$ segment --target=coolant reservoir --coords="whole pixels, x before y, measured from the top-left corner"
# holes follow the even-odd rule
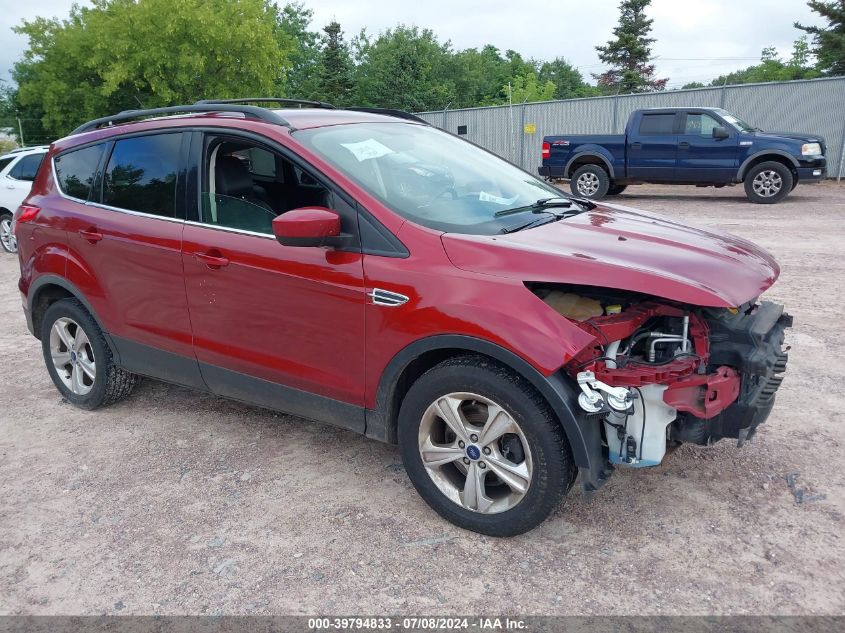
[[[625,464],[636,467],[654,466],[660,464],[666,452],[667,428],[677,417],[676,409],[667,405],[663,400],[663,393],[666,389],[667,385],[647,385],[640,388],[641,396],[633,401],[634,413],[629,415],[626,423],[624,416],[617,420],[605,421],[605,428],[609,449],[609,460],[615,464]],[[628,437],[632,437],[636,443],[635,461],[629,461],[628,448]],[[626,434],[620,440],[618,430],[609,423],[624,424]],[[643,420],[645,424],[645,429],[643,434]]]

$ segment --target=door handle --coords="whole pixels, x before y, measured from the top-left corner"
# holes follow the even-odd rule
[[[98,242],[103,239],[103,235],[97,231],[95,227],[91,227],[88,229],[78,230],[79,235],[88,242],[93,244]]]
[[[204,253],[195,253],[194,256],[200,261],[210,268],[215,269],[227,266],[230,260],[221,254],[215,254],[220,252],[218,251],[211,251]]]
[[[14,190],[15,188],[16,187],[12,184],[8,184],[7,183],[6,188],[10,190]]]
[[[689,142],[680,142],[678,145],[679,148],[689,148],[690,146]]]
[[[635,142],[630,145],[631,149],[641,149],[641,147],[642,147],[640,142]]]

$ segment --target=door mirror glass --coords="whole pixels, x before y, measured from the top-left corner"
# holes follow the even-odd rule
[[[715,139],[727,139],[730,135],[727,129],[723,126],[718,126],[713,128],[712,133],[712,137]]]
[[[345,245],[350,237],[341,233],[341,220],[339,215],[334,211],[325,207],[314,206],[294,209],[284,213],[275,218],[272,223],[273,232],[276,238],[282,245],[302,247],[318,247],[325,246],[340,247]]]

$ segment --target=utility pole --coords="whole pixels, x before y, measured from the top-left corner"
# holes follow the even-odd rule
[[[23,147],[25,144],[22,127],[21,120],[19,117],[16,117],[18,122],[19,130],[20,145]]]

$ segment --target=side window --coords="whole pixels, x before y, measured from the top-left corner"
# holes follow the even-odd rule
[[[182,133],[169,133],[123,139],[116,141],[104,175],[103,190],[103,203],[114,207],[166,217],[174,217],[177,175],[179,167]]]
[[[675,115],[674,113],[657,113],[655,114],[644,114],[641,120],[639,130],[639,134],[644,136],[651,135],[669,135],[673,134]]]
[[[688,113],[686,118],[685,135],[699,135],[705,137],[712,137],[712,133],[714,128],[720,125],[718,121],[709,115],[702,113]]]
[[[88,201],[91,187],[94,181],[105,145],[101,144],[62,154],[54,159],[57,180],[62,192],[69,196],[82,200]]]
[[[295,166],[292,162],[262,146],[246,140],[224,137],[207,137],[202,168],[203,179],[201,194],[201,222],[206,224],[271,235],[273,218],[294,208],[305,206],[330,206],[331,193],[316,181],[302,182]]]
[[[22,158],[14,165],[9,174],[12,178],[23,181],[34,181],[39,167],[46,153],[31,154]]]
[[[0,158],[0,172],[1,172],[13,161],[15,157],[13,156],[12,156],[4,158]]]

